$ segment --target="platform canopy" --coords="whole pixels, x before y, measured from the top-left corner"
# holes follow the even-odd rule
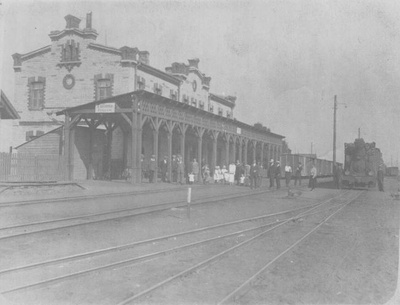
[[[168,151],[167,156],[171,161],[172,137],[177,134],[181,135],[180,152],[184,155],[185,145],[185,137],[188,130],[197,138],[198,148],[198,159],[201,160],[202,142],[205,134],[214,141],[212,163],[215,167],[216,159],[217,141],[222,140],[226,145],[226,161],[236,157],[235,152],[240,151],[239,157],[242,157],[241,151],[246,147],[252,147],[252,160],[256,160],[256,150],[261,152],[262,160],[264,149],[272,154],[279,155],[281,151],[283,136],[269,132],[230,118],[217,115],[203,109],[185,103],[143,90],[138,90],[101,100],[65,109],[56,114],[65,116],[64,132],[65,136],[66,168],[73,167],[70,134],[78,124],[86,124],[92,132],[101,125],[105,126],[108,142],[108,157],[111,161],[111,142],[113,130],[118,127],[122,130],[125,136],[130,138],[131,147],[129,156],[131,161],[132,181],[141,181],[141,163],[143,128],[150,128],[153,133],[153,153],[158,154],[158,134],[162,129],[167,133],[168,143]],[[68,173],[67,179],[71,179],[72,168]],[[228,155],[233,150],[232,155]]]

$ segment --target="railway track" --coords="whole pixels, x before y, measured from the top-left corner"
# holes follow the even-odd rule
[[[183,208],[188,206],[185,200],[179,201],[174,200],[167,202],[116,210],[98,213],[95,213],[63,218],[36,222],[32,223],[18,224],[5,227],[0,227],[0,241],[5,239],[14,238],[20,236],[25,236],[33,234],[43,233],[55,230],[70,228],[80,226],[93,224],[106,221],[117,220],[125,218],[142,216],[148,214],[160,212],[168,210],[172,208]],[[233,195],[231,190],[225,193],[221,194],[202,197],[191,202],[191,205],[203,204],[245,197],[249,195],[249,194],[254,195],[270,192],[268,189],[257,191],[242,191]]]
[[[137,191],[123,192],[119,192],[103,194],[84,195],[78,196],[71,196],[60,198],[52,198],[29,200],[6,201],[2,202],[0,200],[0,208],[3,208],[13,206],[19,206],[40,204],[47,203],[61,203],[75,201],[73,202],[95,199],[115,198],[122,197],[127,197],[137,195],[147,195],[149,192],[149,190],[135,190]],[[183,186],[181,187],[171,188],[157,189],[151,190],[151,194],[168,192],[185,191],[187,188],[187,186]],[[202,185],[195,185],[194,188],[199,189],[203,189],[208,186]]]
[[[163,300],[180,303],[218,303],[223,304],[238,297],[239,294],[263,272],[281,257],[292,249],[344,207],[351,202],[361,194],[359,193],[343,203],[331,206],[321,212],[326,212],[334,208],[335,210],[322,220],[318,221],[317,225],[305,235],[298,239],[289,247],[277,255],[250,276],[234,289],[216,301],[205,298],[195,299],[189,298],[200,294],[195,290],[203,283],[209,283],[214,281],[216,276],[230,270],[240,269],[244,273],[246,273],[246,267],[242,265],[251,265],[253,260],[248,258],[252,256],[253,248],[260,244],[259,240],[263,238],[269,233],[285,225],[294,223],[299,219],[318,214],[322,211],[315,212],[315,210],[330,202],[336,198],[330,199],[307,209],[303,212],[272,225],[271,227],[247,239],[190,267],[141,291],[132,291],[131,296],[118,303],[118,305],[132,304],[145,300],[146,303],[156,303]],[[173,285],[177,283],[173,289],[168,289],[168,291],[185,291],[185,296],[179,295],[170,295],[162,289],[168,285]],[[217,283],[228,283],[233,276],[222,279],[218,279]],[[243,252],[246,254],[233,255],[239,251]],[[191,280],[191,286],[186,283]],[[199,275],[204,272],[206,275]],[[192,277],[197,279],[192,281]],[[216,294],[221,294],[217,291]],[[212,265],[214,267],[208,268]],[[295,225],[295,231],[297,226]],[[181,281],[176,280],[181,279]]]
[[[70,257],[66,257],[51,261],[43,262],[26,266],[22,266],[6,270],[0,271],[0,274],[3,278],[16,273],[18,278],[32,278],[32,273],[21,277],[21,272],[31,271],[36,269],[43,273],[43,267],[54,266],[58,264],[64,264],[69,261],[91,259],[95,256],[103,255],[144,245],[149,244],[159,243],[163,241],[170,241],[178,238],[187,237],[187,241],[180,245],[173,245],[168,248],[153,252],[137,256],[133,258],[112,263],[60,276],[51,278],[45,280],[16,287],[15,287],[2,292],[6,294],[16,292],[30,288],[37,287],[41,287],[59,282],[68,280],[101,270],[118,268],[123,266],[135,264],[182,251],[207,244],[218,243],[225,239],[229,239],[248,234],[256,234],[255,237],[245,242],[242,246],[259,237],[260,234],[265,234],[264,229],[268,227],[272,227],[267,232],[298,217],[308,215],[325,204],[335,199],[332,198],[321,203],[313,205],[245,219],[238,220],[207,227],[151,239],[117,247],[86,253]],[[283,215],[296,213],[301,212],[293,216],[277,219],[253,227],[254,222],[264,221],[272,217],[283,217]],[[221,229],[232,228],[229,232],[222,232]],[[209,236],[201,236],[205,232],[209,232]],[[238,226],[243,226],[244,224],[248,225],[245,228],[241,227],[238,231]],[[178,274],[177,279],[185,274]],[[151,292],[143,292],[139,296]],[[262,233],[257,233],[260,229]],[[193,240],[199,240],[194,243]],[[223,256],[228,253],[222,253]]]

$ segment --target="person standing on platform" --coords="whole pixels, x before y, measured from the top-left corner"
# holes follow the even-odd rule
[[[149,166],[149,182],[153,184],[154,178],[157,179],[157,177],[154,177],[155,171],[157,167],[156,158],[154,154],[153,154],[150,159]]]
[[[256,184],[256,188],[260,188],[262,183],[262,172],[263,168],[260,161],[259,163],[258,161],[257,168],[257,175]]]
[[[240,185],[240,178],[242,174],[242,167],[239,161],[240,160],[237,160],[236,167],[235,176],[235,180],[237,183],[237,185]]]
[[[203,184],[205,184],[209,183],[210,179],[210,170],[208,166],[208,164],[205,164],[202,169],[203,180]]]
[[[235,176],[236,170],[236,165],[232,161],[229,165],[228,169],[229,173],[229,185],[233,185],[234,183]]]
[[[178,166],[178,162],[175,154],[174,156],[173,154],[172,159],[172,169],[171,167],[172,173],[172,182],[175,183],[177,182],[177,176]]]
[[[271,158],[270,163],[268,170],[268,175],[270,182],[270,188],[273,188],[274,187],[275,171],[275,166],[273,158],[272,160]]]
[[[286,164],[288,165],[285,165],[285,177],[286,187],[289,187],[292,174],[292,166],[291,168],[290,164]]]
[[[246,186],[250,186],[250,168],[251,168],[249,164],[246,163],[244,166],[244,185]]]
[[[294,184],[295,186],[297,185],[297,181],[299,181],[299,186],[301,186],[301,177],[302,169],[302,165],[299,163],[296,169],[295,176],[295,180]]]
[[[167,182],[167,173],[169,164],[168,163],[167,156],[164,156],[164,159],[162,160],[160,165],[161,173],[162,182]]]
[[[199,180],[199,174],[200,170],[199,169],[199,165],[196,159],[193,159],[193,161],[191,165],[192,169],[191,167],[191,173],[195,174],[194,175],[194,181],[196,184]]]
[[[311,192],[316,187],[317,171],[317,170],[314,164],[313,163],[310,173],[310,182]]]
[[[251,189],[252,189],[256,188],[258,173],[258,168],[256,162],[253,162],[253,164],[250,169],[250,185]]]
[[[225,165],[224,164],[221,170],[221,172],[223,179],[223,183],[225,184],[229,182],[229,174],[228,170],[227,170]]]
[[[377,179],[379,191],[384,191],[384,177],[383,164],[380,164],[377,173]]]
[[[185,179],[184,165],[182,156],[178,155],[177,160],[177,182],[180,184],[184,183]]]
[[[280,185],[281,173],[280,161],[277,161],[275,167],[275,177],[277,189],[280,189]]]

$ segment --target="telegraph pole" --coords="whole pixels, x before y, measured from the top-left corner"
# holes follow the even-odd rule
[[[334,109],[333,126],[333,166],[335,170],[336,168],[336,121],[337,103],[337,98],[335,94],[334,99]]]

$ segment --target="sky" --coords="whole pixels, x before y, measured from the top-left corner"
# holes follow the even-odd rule
[[[367,142],[375,142],[382,152],[385,164],[395,166],[400,156],[400,1],[396,0],[300,0],[226,1],[222,0],[172,1],[91,1],[70,0],[66,1],[0,0],[0,52],[0,87],[13,102],[14,75],[12,53],[26,53],[51,44],[48,34],[54,30],[65,29],[65,15],[71,14],[82,19],[81,26],[85,24],[86,13],[92,11],[92,25],[99,34],[96,42],[119,48],[126,45],[150,52],[150,64],[154,67],[163,70],[173,62],[186,62],[190,58],[200,58],[199,70],[211,78],[211,93],[237,96],[234,117],[248,124],[261,123],[275,133],[283,135],[294,153],[317,153],[318,157],[332,160],[333,142],[333,114],[334,96],[337,95],[337,161],[343,161],[343,147],[345,142],[353,142],[360,135]]]

